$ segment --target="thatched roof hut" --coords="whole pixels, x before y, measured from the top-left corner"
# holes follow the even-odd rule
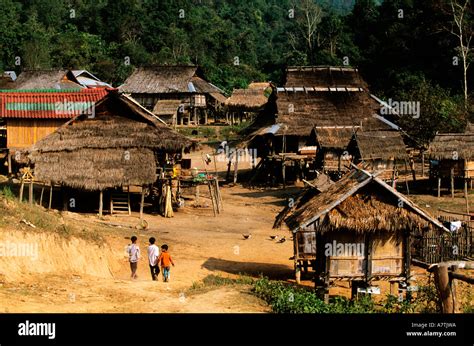
[[[298,203],[297,207],[292,210],[285,216],[284,221],[293,233],[294,249],[295,253],[294,258],[297,282],[301,277],[300,268],[308,266],[308,260],[315,271],[316,285],[322,284],[328,292],[332,280],[345,280],[359,282],[368,285],[371,281],[382,280],[389,280],[393,283],[403,281],[407,284],[410,276],[411,248],[412,233],[431,230],[440,233],[449,232],[442,224],[407,198],[385,183],[374,174],[359,169],[352,171],[320,193],[314,193]]]
[[[345,67],[319,66],[292,66],[287,68],[286,73],[286,79],[285,88],[302,87],[312,89],[316,89],[327,90],[328,88],[335,89],[344,89],[344,91],[362,91],[359,89],[366,89],[367,85],[360,76],[357,69]]]
[[[222,90],[205,80],[200,69],[196,66],[176,65],[162,65],[158,66],[142,67],[135,69],[120,88],[122,92],[134,94],[155,94],[178,93],[222,93]]]
[[[356,131],[353,137],[353,141],[354,147],[357,151],[356,157],[365,162],[376,160],[391,160],[395,159],[400,160],[407,160],[408,158],[406,147],[398,131]]]
[[[170,129],[157,117],[145,109],[132,99],[124,95],[120,95],[116,92],[110,92],[107,96],[95,105],[95,112],[92,116],[84,114],[77,116],[37,143],[32,147],[30,156],[35,166],[35,175],[38,180],[91,191],[130,185],[144,185],[153,183],[156,179],[155,151],[174,152],[180,152],[182,148],[188,148],[194,144],[185,137]]]
[[[226,104],[229,109],[234,110],[238,110],[251,112],[255,112],[263,109],[266,104],[267,103],[272,92],[272,86],[270,83],[262,82],[254,82],[249,85],[247,89],[234,89],[231,96],[226,100]]]
[[[428,151],[431,158],[438,160],[468,160],[470,161],[474,159],[474,132],[466,132],[464,133],[445,133],[437,134],[431,143]]]
[[[23,90],[54,89],[74,89],[78,90],[84,88],[77,79],[72,71],[61,69],[59,70],[25,70],[19,75],[14,84],[15,89]]]

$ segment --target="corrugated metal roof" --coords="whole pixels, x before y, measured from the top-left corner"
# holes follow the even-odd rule
[[[23,92],[13,91],[0,93],[0,118],[58,118],[69,119],[89,109],[98,101],[105,97],[108,93],[107,89],[85,89],[73,92],[46,92],[37,90],[32,92]]]

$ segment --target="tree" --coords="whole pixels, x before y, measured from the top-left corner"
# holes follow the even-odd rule
[[[323,16],[323,12],[320,6],[316,4],[313,0],[301,0],[300,4],[296,10],[297,21],[300,32],[304,40],[307,52],[307,56],[309,57],[310,63],[314,63],[314,49],[317,33],[318,28]],[[293,34],[289,37],[293,42],[293,47],[295,47],[295,41],[297,41],[297,37]]]
[[[449,32],[458,38],[459,44],[457,50],[461,55],[463,66],[463,81],[464,103],[465,109],[468,110],[468,70],[470,66],[472,53],[471,43],[474,33],[473,27],[474,25],[472,8],[470,4],[472,0],[449,0],[449,5],[451,10],[452,20],[452,25]]]

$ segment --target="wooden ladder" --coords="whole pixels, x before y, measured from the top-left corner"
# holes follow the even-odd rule
[[[114,213],[121,214],[128,213],[128,215],[131,215],[130,199],[130,195],[129,192],[125,192],[121,193],[114,192],[111,194],[110,203],[110,212],[112,216]]]

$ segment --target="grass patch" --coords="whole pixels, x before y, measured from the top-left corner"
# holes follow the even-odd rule
[[[256,279],[249,276],[243,274],[239,274],[238,278],[231,278],[223,277],[219,275],[209,275],[204,278],[201,282],[193,282],[192,286],[187,290],[187,295],[199,294],[213,290],[221,287],[228,286],[246,285],[250,286],[255,283]]]
[[[68,222],[64,222],[57,213],[48,212],[38,206],[18,202],[7,185],[0,192],[0,226],[19,229],[26,229],[30,232],[43,232],[45,231],[55,233],[64,238],[69,239],[73,236],[89,241],[91,241],[99,245],[103,244],[105,241],[99,230],[94,227],[87,229],[82,226],[80,227]],[[35,228],[31,227],[22,222],[23,219],[37,227]]]
[[[261,278],[255,282],[252,292],[258,297],[267,302],[275,313],[381,313],[419,313],[438,312],[437,305],[436,290],[432,285],[428,286],[420,287],[415,300],[410,301],[404,300],[400,302],[397,297],[388,294],[383,301],[375,303],[369,295],[363,296],[356,300],[352,300],[342,297],[336,297],[330,298],[328,305],[311,289],[296,287],[287,283],[270,281],[266,278]]]

